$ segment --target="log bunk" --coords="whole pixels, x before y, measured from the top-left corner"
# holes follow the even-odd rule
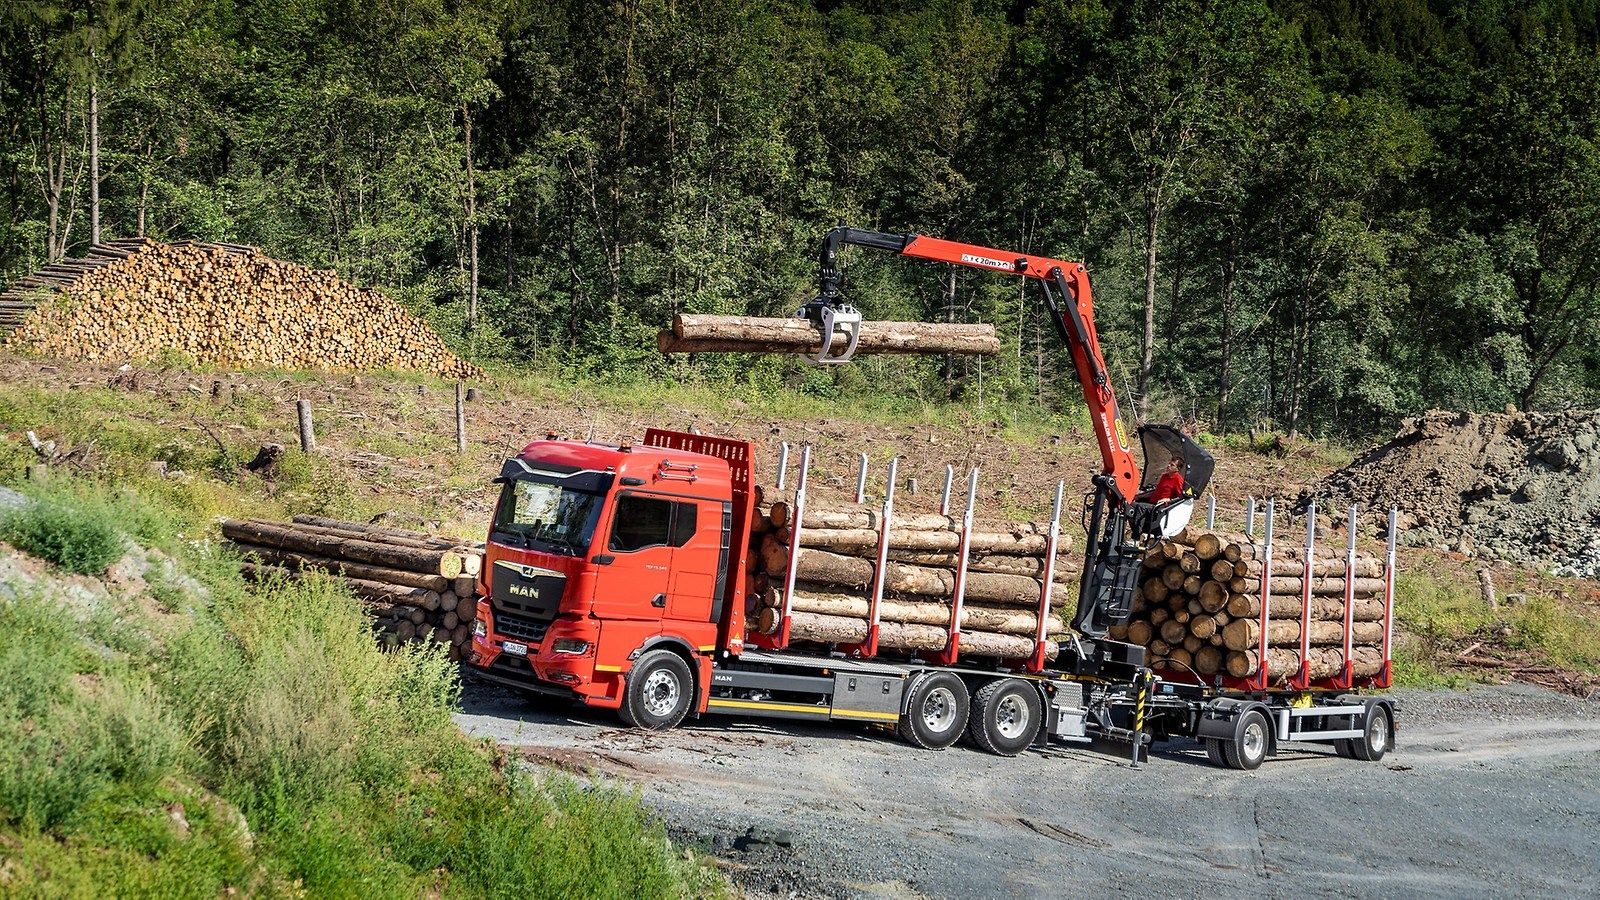
[[[1108,637],[1146,646],[1148,664],[1170,680],[1189,680],[1232,689],[1341,689],[1388,685],[1392,638],[1393,548],[1388,559],[1357,549],[1352,536],[1344,548],[1318,545],[1312,532],[1301,546],[1274,547],[1270,527],[1265,538],[1192,527],[1147,551],[1129,622],[1111,628]],[[1357,522],[1352,510],[1349,528]]]
[[[956,659],[1023,660],[1036,670],[1056,655],[1055,641],[1068,632],[1063,614],[1075,594],[1074,572],[1063,557],[1070,541],[1059,535],[1059,495],[1054,525],[977,519],[934,513],[895,514],[892,487],[880,511],[862,507],[805,508],[806,460],[795,495],[766,504],[773,491],[759,489],[747,566],[746,620],[749,643],[770,649],[800,643],[824,645],[865,657],[893,654],[925,657],[953,665]],[[976,487],[976,471],[970,478],[969,511]],[[891,463],[889,483],[897,476]]]
[[[467,656],[477,609],[477,577],[481,572],[483,548],[459,538],[300,514],[288,522],[223,519],[220,531],[242,558],[241,571],[254,580],[321,573],[336,577],[366,604],[377,638],[387,647],[430,641],[447,645],[449,658],[456,662]]]
[[[250,247],[222,242],[182,241],[168,244],[133,238],[94,245],[83,259],[64,259],[12,283],[0,297],[0,333],[6,346],[50,356],[96,360],[152,360],[174,350],[205,364],[341,370],[412,370],[458,379],[482,378],[482,371],[454,355],[427,323],[381,293],[350,284],[334,273],[273,259]]]

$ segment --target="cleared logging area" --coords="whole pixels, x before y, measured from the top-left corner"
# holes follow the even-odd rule
[[[328,370],[407,370],[460,379],[482,377],[482,371],[454,355],[426,323],[383,294],[344,282],[336,273],[272,259],[251,248],[231,244],[187,242],[167,244],[130,239],[94,246],[83,259],[66,259],[15,282],[0,297],[0,328],[13,327],[4,345],[50,356],[96,360],[151,360],[175,351],[204,364]]]
[[[482,569],[482,548],[459,538],[300,514],[290,522],[223,519],[220,530],[244,559],[240,570],[250,578],[297,577],[306,572],[322,572],[339,577],[368,606],[379,638],[388,646],[427,641],[448,644],[451,661],[461,660],[467,654],[477,607],[476,578]]]

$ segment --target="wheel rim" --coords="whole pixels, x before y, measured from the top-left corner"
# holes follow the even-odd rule
[[[995,722],[996,729],[1005,739],[1014,740],[1024,735],[1030,725],[1031,713],[1025,701],[1014,693],[1005,697],[996,705]]]
[[[922,704],[921,714],[924,725],[933,733],[941,733],[950,729],[956,718],[957,713],[954,693],[947,687],[936,687],[928,693]]]
[[[642,688],[642,698],[645,709],[653,716],[664,717],[673,713],[679,701],[680,689],[678,680],[669,670],[662,668],[650,673],[647,677]]]
[[[1243,736],[1242,747],[1245,758],[1253,760],[1263,755],[1266,743],[1265,728],[1257,721],[1252,721],[1246,725]]]
[[[1370,749],[1376,752],[1380,752],[1386,749],[1389,736],[1388,719],[1387,715],[1381,712],[1377,712],[1373,716],[1368,729],[1368,741]]]

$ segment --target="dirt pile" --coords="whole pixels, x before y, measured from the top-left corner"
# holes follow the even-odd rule
[[[381,293],[344,282],[336,273],[273,259],[238,245],[131,241],[94,247],[83,260],[64,260],[21,281],[0,297],[0,309],[16,327],[3,343],[49,356],[98,360],[155,360],[175,352],[209,365],[334,370],[410,370],[459,379],[481,377],[481,370],[455,356],[427,324]]]
[[[1433,411],[1405,422],[1394,439],[1370,450],[1320,483],[1316,497],[1339,506],[1354,502],[1375,510],[1400,509],[1401,543],[1413,546],[1433,546],[1487,557],[1539,565],[1561,575],[1594,576],[1600,571],[1600,411],[1482,414]]]

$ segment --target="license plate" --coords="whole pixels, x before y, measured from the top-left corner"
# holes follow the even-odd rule
[[[503,645],[504,652],[517,656],[525,657],[528,652],[528,645],[518,642],[505,642]]]

